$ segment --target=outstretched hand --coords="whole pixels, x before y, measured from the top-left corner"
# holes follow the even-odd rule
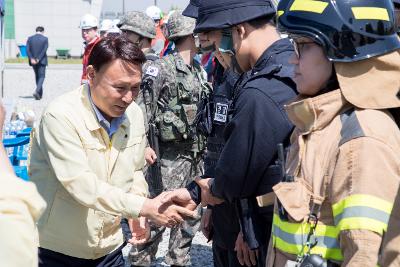
[[[197,216],[196,212],[186,208],[173,204],[173,202],[163,201],[162,200],[168,192],[165,192],[153,199],[146,199],[140,212],[140,216],[148,218],[151,221],[158,225],[164,226],[171,227],[175,226],[183,222],[186,217],[194,218]]]
[[[216,205],[220,204],[224,202],[224,200],[216,197],[212,195],[210,188],[212,181],[213,183],[213,178],[203,178],[197,177],[196,179],[195,177],[195,182],[200,186],[201,190],[201,203],[203,207],[209,205]]]
[[[164,194],[162,199],[160,200],[164,203],[172,203],[180,206],[190,210],[195,210],[197,206],[197,205],[192,199],[190,195],[188,190],[185,188],[180,188],[175,190],[164,192],[167,194]]]

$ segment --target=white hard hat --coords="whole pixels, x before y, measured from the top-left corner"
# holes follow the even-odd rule
[[[107,33],[119,33],[117,34],[121,33],[121,31],[117,26],[113,25],[108,31],[107,29]]]
[[[113,26],[117,26],[120,22],[122,20],[118,19],[113,19],[112,22],[113,22]]]
[[[162,13],[161,9],[156,6],[149,6],[146,10],[146,12],[145,13],[154,20],[159,20],[161,19],[161,15]]]
[[[102,31],[106,32],[111,29],[114,25],[113,21],[109,19],[104,19],[101,23],[100,31],[102,32]]]
[[[98,22],[97,18],[90,14],[85,14],[81,19],[80,23],[79,28],[84,29],[88,29],[96,27],[98,27]]]

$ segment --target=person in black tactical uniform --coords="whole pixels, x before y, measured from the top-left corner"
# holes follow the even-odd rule
[[[195,32],[214,32],[219,34],[218,50],[222,52],[225,59],[228,54],[232,55],[232,64],[236,69],[244,72],[235,86],[233,102],[229,107],[227,115],[229,120],[224,132],[225,143],[215,169],[215,177],[195,180],[201,189],[201,204],[218,204],[224,201],[236,206],[239,214],[241,230],[236,239],[235,248],[239,263],[248,265],[265,266],[266,246],[270,236],[272,221],[273,201],[272,186],[281,180],[280,166],[275,164],[277,157],[277,144],[286,143],[293,127],[285,114],[283,106],[297,95],[292,79],[293,69],[287,61],[293,53],[293,47],[288,39],[280,39],[272,20],[275,15],[275,7],[270,0],[254,0],[250,1],[228,0],[219,1],[203,0],[200,4]],[[170,193],[169,198],[181,203],[190,203],[188,195],[199,204],[200,189],[192,184],[188,186],[189,193],[183,189]],[[229,259],[234,251],[220,250],[221,259]],[[232,218],[227,218],[225,225],[232,223]],[[217,266],[230,266],[226,261]]]
[[[214,177],[217,163],[224,145],[224,131],[228,121],[227,111],[233,99],[233,92],[234,86],[240,75],[236,72],[227,63],[224,67],[219,61],[225,61],[230,58],[222,58],[221,52],[217,50],[218,41],[215,37],[219,34],[212,32],[205,33],[200,31],[199,35],[200,43],[200,47],[203,53],[213,52],[215,56],[215,60],[216,64],[213,71],[213,90],[206,102],[203,102],[198,114],[198,130],[207,136],[206,151],[204,158],[204,177]],[[235,206],[230,203],[223,203],[216,206],[208,206],[202,217],[201,228],[203,233],[208,240],[213,240],[212,245],[213,250],[214,266],[221,267],[241,267],[234,251],[235,243],[240,228]],[[192,0],[184,11],[183,15],[197,19],[198,15],[198,7],[202,1],[198,0]]]

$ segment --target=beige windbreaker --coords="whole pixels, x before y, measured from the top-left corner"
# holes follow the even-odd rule
[[[0,260],[0,266],[15,267],[38,267],[38,244],[37,235],[35,235],[36,223],[40,216],[44,210],[46,205],[44,201],[37,191],[33,183],[24,181],[13,175],[2,173],[0,176]]]
[[[296,127],[291,139],[291,148],[288,156],[287,169],[289,174],[294,176],[294,182],[281,182],[273,188],[277,198],[275,209],[273,234],[266,266],[285,266],[287,260],[296,260],[296,254],[300,254],[310,228],[307,220],[313,203],[320,207],[319,220],[314,236],[318,242],[310,252],[321,255],[332,262],[345,266],[377,266],[380,253],[382,236],[386,229],[400,182],[400,131],[391,114],[386,108],[399,107],[400,103],[397,94],[399,88],[400,66],[400,57],[398,51],[384,56],[353,63],[336,63],[335,66],[341,89],[310,98],[295,101],[286,107],[289,117]],[[284,207],[284,213],[280,207]]]
[[[148,193],[148,187],[142,172],[144,164],[144,150],[146,143],[146,139],[142,113],[140,108],[133,102],[125,112],[126,118],[110,140],[107,133],[99,124],[88,97],[88,85],[83,86],[62,96],[52,102],[44,112],[32,142],[29,167],[29,173],[30,177],[47,203],[47,208],[38,225],[40,243],[40,247],[78,258],[91,259],[97,259],[110,253],[122,245],[123,239],[120,223],[121,216],[128,218],[137,217]]]

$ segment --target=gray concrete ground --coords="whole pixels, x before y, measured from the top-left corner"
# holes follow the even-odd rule
[[[35,113],[38,121],[43,110],[51,100],[68,91],[75,89],[80,85],[81,65],[52,65],[47,68],[46,77],[43,88],[44,88],[43,98],[38,101],[32,97],[35,87],[34,75],[33,71],[28,65],[22,64],[7,64],[4,73],[4,81],[3,86],[4,94],[4,98],[10,100],[14,100],[17,105],[22,106],[27,109],[32,109]],[[192,267],[213,267],[211,246],[199,231],[194,239],[191,253],[192,259]],[[168,239],[169,231],[166,231],[163,237],[163,241],[160,245],[157,255],[157,261],[155,266],[168,266],[163,263],[163,259],[168,247]],[[130,248],[129,245],[123,250],[126,256]]]
[[[68,91],[75,89],[80,85],[81,65],[52,65],[47,68],[43,89],[43,98],[39,101],[35,100],[32,95],[36,87],[33,70],[26,64],[6,64],[6,67],[4,71],[4,80],[3,87],[5,99],[12,99],[20,106],[33,110],[38,118],[39,118],[43,110],[51,100]]]
[[[212,267],[213,265],[211,245],[207,242],[205,238],[201,232],[198,232],[193,240],[191,252],[191,259],[192,267]],[[153,266],[158,267],[164,266],[168,266],[163,261],[164,257],[166,254],[168,249],[168,245],[169,229],[167,229],[163,236],[163,240],[160,244],[156,257],[156,261]],[[131,247],[130,245],[127,245],[123,251],[124,255],[128,255],[128,253]],[[126,267],[130,267],[128,263],[126,263]]]

